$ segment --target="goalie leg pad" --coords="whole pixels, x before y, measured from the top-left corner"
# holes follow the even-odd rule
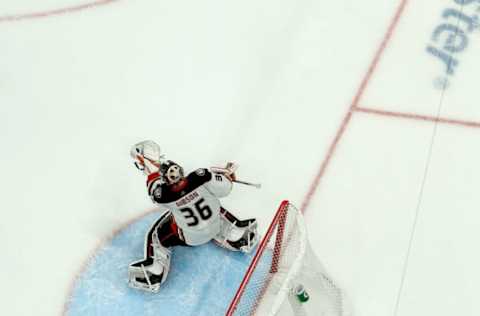
[[[129,279],[128,283],[130,287],[155,293],[159,291],[161,284],[166,281],[170,266],[171,251],[167,247],[175,245],[185,244],[180,238],[178,234],[178,230],[170,212],[166,212],[163,216],[152,225],[151,229],[147,232],[145,240],[145,259],[130,263],[128,271]]]
[[[215,242],[222,247],[234,251],[240,251],[248,253],[256,246],[259,240],[257,229],[258,225],[256,219],[239,220],[229,212],[222,208],[221,211],[221,230],[214,239]]]

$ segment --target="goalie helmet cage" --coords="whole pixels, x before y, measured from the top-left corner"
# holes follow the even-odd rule
[[[227,311],[225,316],[250,315],[272,316],[277,315],[295,315],[350,316],[351,314],[345,300],[344,293],[328,275],[320,262],[315,256],[308,241],[302,213],[293,205],[285,200],[280,205],[246,272],[242,281]]]

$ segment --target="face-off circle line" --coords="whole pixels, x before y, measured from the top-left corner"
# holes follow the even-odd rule
[[[95,1],[89,2],[72,6],[59,8],[55,9],[46,10],[27,13],[11,14],[0,15],[0,23],[10,23],[37,19],[76,13],[90,9],[92,9],[118,2],[122,0],[97,0]]]

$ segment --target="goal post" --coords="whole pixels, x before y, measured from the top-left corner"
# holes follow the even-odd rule
[[[308,241],[303,215],[293,204],[285,199],[280,205],[265,235],[261,241],[239,287],[226,312],[226,316],[253,315],[266,315],[273,316],[296,315],[350,316],[343,292],[327,274],[320,262],[315,256]],[[312,313],[307,312],[312,309]]]

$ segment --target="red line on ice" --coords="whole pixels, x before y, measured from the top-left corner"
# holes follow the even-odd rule
[[[342,137],[351,119],[352,115],[365,91],[374,73],[383,54],[391,39],[395,29],[405,9],[408,0],[401,0],[401,1],[380,44],[368,69],[352,102],[339,127],[323,161],[306,195],[303,200],[301,207],[301,211],[305,213],[308,208],[312,198],[318,188],[320,181],[323,177],[328,167]]]
[[[36,19],[60,15],[73,13],[102,6],[116,2],[121,0],[98,0],[92,2],[76,5],[74,6],[55,9],[45,11],[41,11],[29,13],[19,14],[13,14],[0,16],[0,23],[11,22],[16,22],[26,20]]]
[[[357,107],[354,111],[370,114],[389,117],[407,119],[421,121],[435,122],[466,127],[475,128],[480,128],[480,122],[471,121],[445,118],[411,113],[398,112],[382,110],[375,109],[363,107]]]

